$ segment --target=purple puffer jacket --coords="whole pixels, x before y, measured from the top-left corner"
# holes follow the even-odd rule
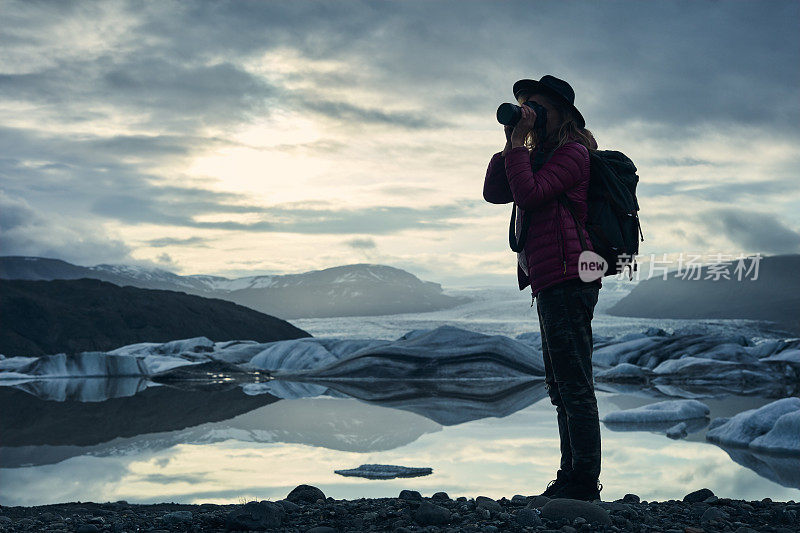
[[[529,276],[517,265],[519,289],[523,290],[530,284],[533,298],[543,289],[562,281],[579,278],[578,259],[582,250],[577,228],[569,210],[555,198],[561,193],[565,192],[578,218],[584,226],[583,231],[587,249],[593,250],[585,225],[588,211],[587,200],[590,167],[588,150],[578,142],[569,141],[556,150],[544,166],[534,174],[531,167],[532,153],[525,147],[512,148],[504,158],[501,152],[494,154],[487,169],[483,193],[485,201],[497,204],[514,203],[531,214],[525,247]],[[602,282],[597,279],[596,284],[602,286]],[[553,147],[544,146],[546,151]],[[593,142],[593,150],[598,146]]]

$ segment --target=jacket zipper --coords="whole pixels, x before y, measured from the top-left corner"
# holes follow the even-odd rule
[[[563,273],[566,274],[566,259],[564,245],[564,237],[562,231],[561,225],[560,208],[560,202],[557,201],[556,204],[557,209],[557,213],[556,217],[557,219],[558,233],[559,246],[561,254],[563,267]]]

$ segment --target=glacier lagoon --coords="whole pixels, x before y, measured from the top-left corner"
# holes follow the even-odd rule
[[[252,375],[209,383],[169,380],[153,381],[147,376],[70,379],[6,380],[0,391],[4,408],[0,463],[0,504],[27,505],[73,501],[233,503],[247,499],[280,499],[299,483],[313,484],[334,498],[395,496],[406,487],[427,495],[443,490],[454,496],[533,494],[542,492],[558,466],[558,435],[554,410],[540,379],[501,379],[514,366],[516,345],[510,341],[500,350],[505,358],[488,369],[500,372],[495,380],[426,381],[390,380],[280,381],[261,379]],[[610,501],[632,491],[646,500],[680,499],[687,491],[707,486],[721,496],[751,500],[766,497],[782,501],[800,499],[800,456],[760,454],[742,447],[721,447],[704,439],[710,421],[766,405],[794,391],[754,373],[738,388],[710,381],[692,365],[684,365],[692,382],[596,382],[600,419],[613,412],[681,398],[698,400],[709,406],[708,418],[688,420],[685,438],[669,439],[660,425],[601,424],[603,448],[603,500]],[[467,290],[476,300],[461,307],[433,313],[291,321],[320,339],[362,339],[357,349],[392,347],[396,353],[408,353],[413,340],[438,327],[506,337],[531,342],[531,372],[536,374],[535,349],[538,325],[528,292],[487,288]],[[708,335],[747,336],[759,345],[730,347],[720,359],[751,365],[756,349],[775,337],[766,325],[743,321],[699,321],[634,319],[604,315],[603,309],[616,294],[603,288],[592,326],[600,344],[596,374],[623,358],[650,373],[641,355],[664,350],[671,340],[657,333],[641,334],[654,328],[687,333],[676,345],[718,358],[720,351],[708,346]],[[432,475],[409,479],[371,480],[334,474],[367,463],[433,468]],[[176,350],[163,349],[148,362],[159,373],[204,363],[199,355],[177,361],[168,357]],[[297,349],[280,351],[279,360],[291,371],[303,370],[294,360],[324,361],[325,355],[313,342],[299,358]],[[243,344],[227,347],[226,363],[243,363],[258,347]],[[326,342],[325,347],[346,352],[345,343]],[[409,339],[401,346],[390,342],[403,336]],[[666,359],[660,363],[674,366],[680,358]],[[260,361],[276,361],[261,350]],[[630,344],[651,343],[637,352]],[[791,354],[793,346],[783,346],[782,354]]]

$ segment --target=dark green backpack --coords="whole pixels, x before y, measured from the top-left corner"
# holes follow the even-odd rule
[[[586,228],[595,252],[603,257],[609,267],[603,276],[615,275],[628,267],[631,280],[638,267],[635,258],[639,251],[639,235],[644,242],[638,215],[639,207],[636,195],[636,187],[639,180],[634,163],[621,152],[612,150],[589,150],[590,158],[590,182],[588,194],[588,213]],[[577,227],[581,225],[566,195],[562,194],[558,199],[570,210]],[[587,249],[583,236],[583,232],[579,232],[582,251]]]

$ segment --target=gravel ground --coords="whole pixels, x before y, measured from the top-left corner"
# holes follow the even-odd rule
[[[613,502],[592,502],[517,495],[510,499],[495,500],[485,497],[452,499],[443,491],[427,498],[412,490],[403,490],[397,498],[365,498],[354,500],[337,500],[327,497],[316,487],[301,484],[281,501],[255,501],[238,505],[194,505],[167,503],[140,505],[122,501],[102,504],[81,502],[28,507],[0,507],[0,531],[73,532],[85,533],[104,532],[233,531],[262,530],[303,533],[322,533],[367,531],[490,532],[500,531],[527,532],[649,532],[677,533],[728,532],[800,532],[800,504],[793,501],[775,502],[768,498],[758,501],[748,501],[717,497],[707,488],[687,494],[682,500],[640,501],[638,496],[631,494]]]

